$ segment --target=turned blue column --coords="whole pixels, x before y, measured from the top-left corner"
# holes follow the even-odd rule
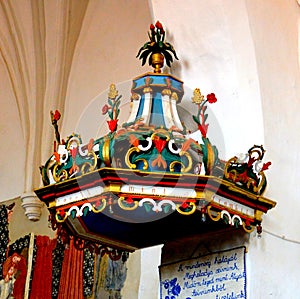
[[[133,80],[133,85],[131,90],[132,94],[132,104],[133,102],[131,113],[127,122],[134,122],[140,120],[147,126],[162,127],[168,129],[175,127],[182,131],[183,129],[177,110],[177,103],[181,102],[184,93],[183,86],[183,82],[171,75],[166,74],[147,73],[138,77]]]

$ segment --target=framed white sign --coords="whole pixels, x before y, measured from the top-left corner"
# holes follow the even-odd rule
[[[237,299],[246,298],[246,276],[245,253],[245,247],[240,247],[232,249],[194,258],[160,266],[160,281],[161,299],[222,299]]]

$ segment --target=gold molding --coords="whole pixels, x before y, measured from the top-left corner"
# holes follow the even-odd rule
[[[104,142],[102,150],[102,154],[105,165],[109,167],[111,166],[110,155],[110,139],[108,138],[106,138],[105,142]]]

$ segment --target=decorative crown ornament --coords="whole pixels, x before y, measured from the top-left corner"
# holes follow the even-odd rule
[[[173,47],[169,42],[165,42],[165,31],[161,23],[158,20],[155,24],[156,25],[150,24],[150,31],[148,34],[150,41],[146,42],[138,51],[137,57],[142,60],[142,66],[146,63],[148,57],[148,62],[154,69],[154,73],[161,73],[161,69],[164,64],[164,59],[169,67],[173,61],[173,57],[178,60],[175,49]]]

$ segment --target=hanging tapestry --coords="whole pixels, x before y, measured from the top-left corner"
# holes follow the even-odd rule
[[[74,245],[74,241],[71,237],[69,246],[65,250],[60,281],[59,291],[57,299],[71,299],[69,298],[83,299],[83,250],[77,250]]]
[[[0,298],[9,298],[9,296],[13,296],[11,298],[20,299],[28,298],[28,295],[25,295],[25,291],[26,281],[28,278],[28,284],[27,288],[29,290],[31,270],[27,274],[28,265],[29,267],[28,261],[29,260],[30,268],[32,267],[32,263],[34,263],[36,254],[36,248],[32,248],[32,257],[28,259],[28,253],[30,250],[30,245],[31,235],[26,236],[21,238],[16,241],[8,247],[7,256],[6,260],[3,264],[3,269],[4,283],[6,279],[9,282],[10,286],[6,285],[2,288]],[[4,291],[5,295],[2,294]]]
[[[127,271],[126,263],[121,259],[117,260],[111,260],[109,257],[108,262],[108,267],[106,275],[106,283],[105,288],[115,294],[120,293],[120,292],[124,285],[126,279]]]
[[[36,241],[35,239],[37,250],[36,259],[33,271],[32,283],[31,284],[30,299],[41,299],[39,298],[48,299],[52,299],[52,251],[56,244],[56,240],[52,240],[46,236],[36,236]]]
[[[3,272],[2,270],[3,264],[6,258],[6,254],[9,240],[8,221],[8,214],[7,209],[5,205],[0,205],[0,275],[1,279],[4,279]]]
[[[190,299],[199,298],[211,299],[234,298],[246,298],[246,278],[245,255],[245,247],[240,247],[203,256],[160,266],[161,294],[161,299]]]
[[[95,254],[90,252],[90,250],[86,248],[85,250],[84,248],[83,270],[83,287],[84,297],[88,297],[92,295],[94,280],[94,270],[95,258]]]
[[[52,298],[55,299],[58,297],[59,288],[61,273],[64,256],[65,246],[60,236],[57,238],[55,250],[53,250],[52,257],[53,261],[52,262]]]
[[[121,289],[123,288],[126,278],[127,271],[126,262],[128,255],[124,254],[121,259],[115,261],[111,260],[107,254],[102,255],[102,253],[95,255],[94,278],[94,282],[92,294],[87,297],[89,299],[101,299],[105,298],[110,299],[121,299]]]

